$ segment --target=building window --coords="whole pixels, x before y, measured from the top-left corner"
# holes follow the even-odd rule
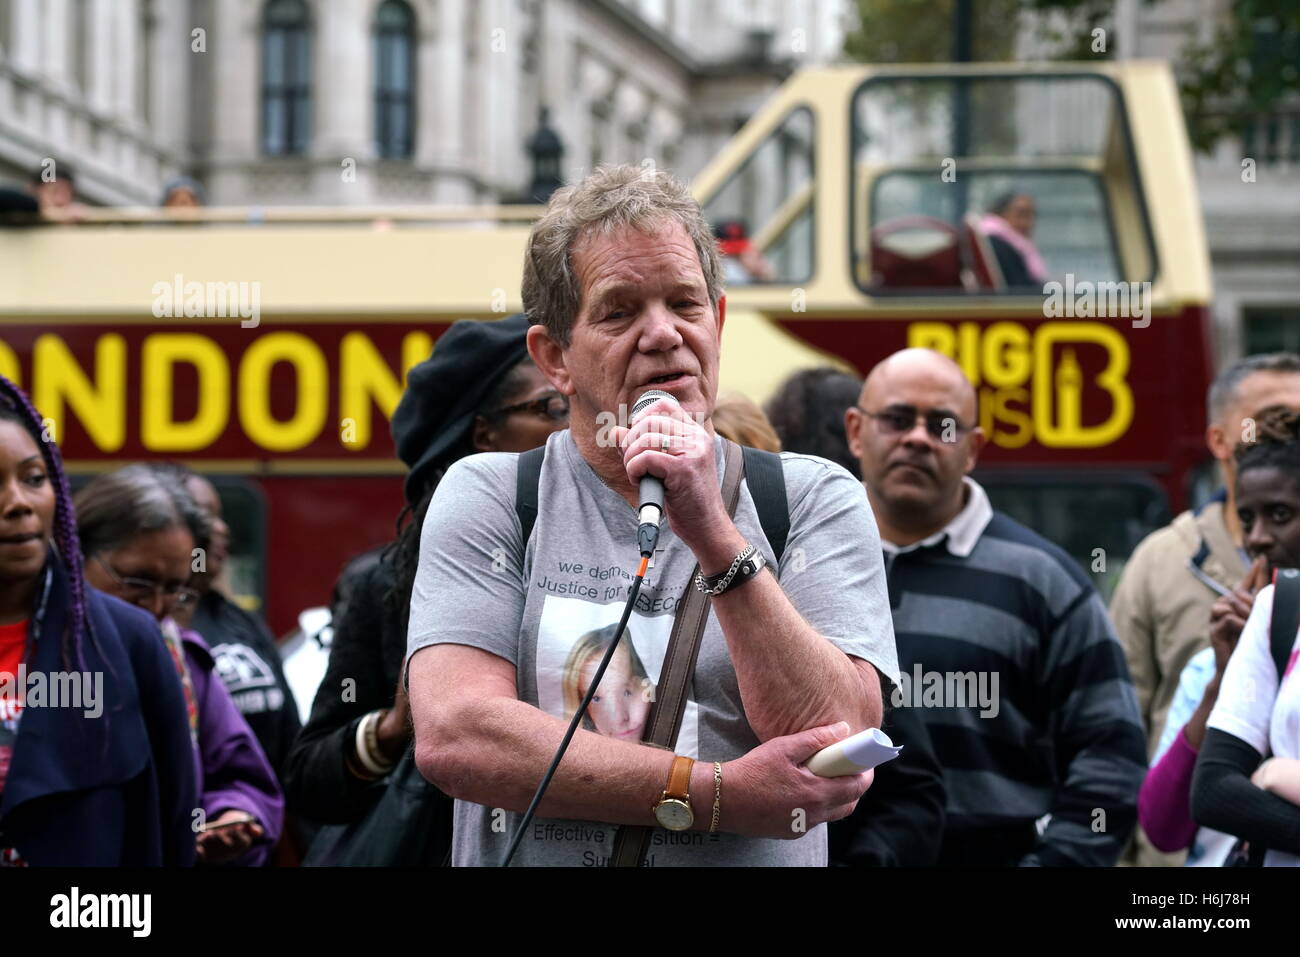
[[[1272,307],[1248,307],[1243,310],[1244,326],[1244,355],[1278,352],[1300,353],[1300,306],[1276,306]]]
[[[307,6],[303,0],[269,0],[265,7],[263,31],[262,124],[263,153],[273,156],[305,153],[310,133],[311,84],[310,44]]]
[[[375,88],[374,92],[375,138],[378,155],[384,158],[409,158],[413,152],[415,69],[415,21],[410,6],[401,0],[386,0],[378,8],[374,26]]]

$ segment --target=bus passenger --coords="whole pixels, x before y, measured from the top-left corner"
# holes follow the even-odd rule
[[[465,455],[488,451],[521,452],[541,445],[552,432],[568,427],[568,401],[553,389],[527,355],[524,336],[531,323],[523,313],[495,321],[457,321],[441,336],[431,357],[411,370],[406,391],[391,421],[398,455],[407,465],[405,523],[397,540],[377,555],[370,552],[349,564],[339,588],[350,596],[345,611],[335,622],[328,669],[312,706],[311,714],[289,756],[285,785],[290,801],[320,823],[343,824],[356,818],[366,809],[366,793],[372,782],[394,766],[408,746],[411,733],[407,697],[398,680],[405,655],[410,596],[418,562],[420,535],[426,510],[446,469]],[[357,728],[364,721],[373,722],[378,753],[358,755]],[[344,679],[351,679],[353,694],[341,695]],[[448,801],[430,785],[430,799]]]
[[[747,224],[742,220],[729,220],[717,224],[714,229],[722,259],[725,281],[726,285],[742,285],[758,282],[771,282],[775,277],[775,271],[771,263],[753,243],[748,233]]]
[[[165,208],[186,208],[201,207],[206,205],[205,192],[202,186],[197,180],[182,176],[171,180],[164,186],[162,200],[160,205]]]
[[[846,412],[846,431],[877,519],[885,555],[901,674],[893,705],[918,708],[930,732],[947,791],[946,823],[937,863],[950,866],[1067,865],[1111,866],[1116,862],[1136,820],[1136,801],[1146,764],[1137,702],[1119,644],[1099,596],[1081,568],[1063,550],[991,507],[984,489],[969,476],[987,439],[978,425],[976,392],[956,362],[936,352],[911,347],[886,358],[870,372],[857,405]]]
[[[1150,534],[1140,543],[1125,566],[1110,605],[1110,613],[1125,650],[1146,731],[1148,753],[1153,756],[1164,731],[1166,716],[1183,670],[1194,655],[1208,646],[1208,626],[1212,605],[1246,577],[1248,563],[1241,545],[1241,528],[1235,498],[1236,470],[1234,450],[1260,411],[1274,405],[1300,410],[1300,355],[1279,353],[1247,357],[1222,370],[1209,389],[1206,445],[1218,464],[1223,486],[1207,504],[1179,515],[1169,525]],[[1136,863],[1144,866],[1180,864],[1181,858],[1160,855],[1139,831]]]
[[[1042,286],[1049,278],[1047,266],[1032,239],[1036,216],[1035,200],[1028,193],[1008,192],[997,198],[986,215],[980,221],[980,227],[987,237],[996,257],[1007,287]]]
[[[78,222],[84,218],[85,207],[75,199],[75,178],[70,168],[65,164],[50,160],[32,172],[29,182],[29,191],[38,203],[41,217],[50,222]]]
[[[87,582],[149,612],[157,619],[184,691],[194,768],[199,782],[199,807],[202,811],[196,838],[197,857],[201,863],[262,865],[281,833],[284,797],[265,755],[220,679],[214,681],[212,653],[198,632],[181,628],[171,616],[178,606],[190,605],[197,596],[187,585],[197,548],[207,548],[210,531],[209,521],[180,483],[146,465],[134,465],[95,477],[74,499]]]
[[[191,824],[197,789],[181,687],[152,618],[82,583],[82,559],[73,507],[58,448],[43,430],[42,417],[12,382],[0,376],[0,683],[0,866],[187,866],[194,862],[195,848]],[[80,692],[80,701],[36,700],[29,678],[42,675],[49,690],[57,685]],[[26,686],[15,686],[14,676],[26,672]]]

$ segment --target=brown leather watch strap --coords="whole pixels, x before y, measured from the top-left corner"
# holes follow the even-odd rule
[[[679,755],[674,758],[664,796],[689,802],[689,787],[691,774],[695,760],[686,756]]]
[[[642,743],[673,749],[680,730],[689,687],[694,671],[709,610],[708,598],[694,586],[695,579],[700,570],[697,563],[686,583],[686,590],[679,603],[650,713],[643,732]],[[615,837],[611,858],[612,867],[638,867],[645,858],[654,828],[648,826],[620,825]],[[740,446],[724,438],[724,476],[720,492],[729,515],[734,516],[744,472],[743,456]]]

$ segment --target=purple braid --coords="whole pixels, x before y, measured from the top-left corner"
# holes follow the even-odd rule
[[[9,379],[0,374],[0,396],[6,398],[40,448],[55,489],[56,503],[54,542],[67,574],[70,603],[67,626],[62,637],[62,656],[67,670],[86,671],[83,638],[94,641],[86,605],[83,562],[70,490],[57,444],[52,437],[46,438],[42,418],[23,392]]]

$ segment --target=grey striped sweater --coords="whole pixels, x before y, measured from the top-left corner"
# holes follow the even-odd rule
[[[1137,702],[1121,647],[1101,601],[1084,572],[1064,551],[1005,515],[996,512],[967,557],[952,555],[944,541],[886,557],[901,680],[892,703],[920,708],[945,777],[948,813],[941,863],[1114,865],[1135,824],[1137,796],[1147,765]],[[1034,830],[1034,822],[1050,814],[1046,827]]]

